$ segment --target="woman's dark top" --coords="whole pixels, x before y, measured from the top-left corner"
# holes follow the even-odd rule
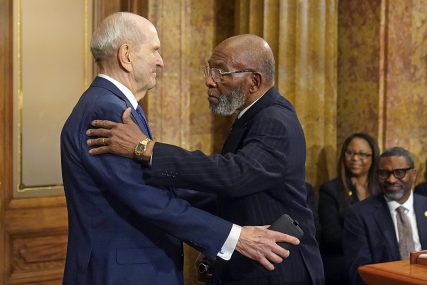
[[[356,191],[353,187],[349,193],[345,193],[339,189],[340,185],[337,179],[333,180],[321,185],[319,191],[319,216],[321,232],[321,238],[320,245],[325,271],[325,277],[326,285],[338,284],[343,285],[347,284],[347,272],[344,261],[342,245],[342,236],[344,220],[344,215],[349,206],[359,201]]]

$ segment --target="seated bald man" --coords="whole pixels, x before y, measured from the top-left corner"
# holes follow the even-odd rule
[[[148,168],[144,173],[147,182],[154,185],[180,187],[217,194],[218,215],[240,225],[270,224],[280,216],[285,213],[298,220],[305,234],[299,246],[290,248],[291,253],[285,262],[277,265],[275,271],[268,271],[239,254],[234,254],[228,263],[217,259],[214,276],[214,284],[250,285],[254,284],[323,284],[323,267],[315,237],[315,229],[313,215],[306,202],[307,192],[304,181],[305,173],[306,143],[303,131],[294,109],[290,102],[282,96],[274,86],[275,66],[274,56],[267,42],[258,36],[246,34],[229,38],[220,43],[214,50],[204,70],[208,99],[213,113],[226,116],[237,113],[237,119],[223,147],[221,154],[207,155],[199,151],[191,152],[175,146],[153,141],[142,134],[129,117],[128,110],[123,114],[123,123],[95,120],[92,125],[99,128],[88,130],[87,134],[91,137],[87,143],[91,146],[99,146],[90,150],[93,155],[109,152],[138,160]]]

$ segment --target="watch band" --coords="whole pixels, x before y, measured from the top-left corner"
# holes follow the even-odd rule
[[[139,160],[143,160],[143,156],[147,148],[148,143],[153,140],[146,138],[145,139],[141,141],[135,146],[134,153],[135,157]]]

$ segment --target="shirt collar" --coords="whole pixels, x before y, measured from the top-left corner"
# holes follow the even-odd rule
[[[240,119],[246,111],[250,109],[262,96],[261,96],[258,98],[248,106],[241,111],[238,115],[237,118]]]
[[[138,106],[138,103],[135,97],[131,91],[124,85],[120,82],[107,75],[103,74],[98,74],[98,78],[99,77],[103,78],[109,81],[117,87],[125,96],[129,101],[135,110]]]
[[[387,204],[389,208],[390,212],[395,212],[395,211],[399,206],[403,206],[407,209],[406,212],[409,213],[414,211],[413,200],[413,192],[412,189],[409,198],[402,204],[398,203],[397,201],[389,200],[386,197]]]

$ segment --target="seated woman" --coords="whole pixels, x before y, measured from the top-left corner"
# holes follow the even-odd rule
[[[321,251],[324,264],[326,285],[342,284],[347,284],[347,272],[344,262],[342,246],[343,216],[346,210],[350,205],[362,200],[378,192],[378,185],[375,178],[376,169],[379,150],[376,140],[366,133],[356,133],[345,139],[338,159],[337,168],[338,177],[320,186],[319,193],[319,215],[321,230]]]

